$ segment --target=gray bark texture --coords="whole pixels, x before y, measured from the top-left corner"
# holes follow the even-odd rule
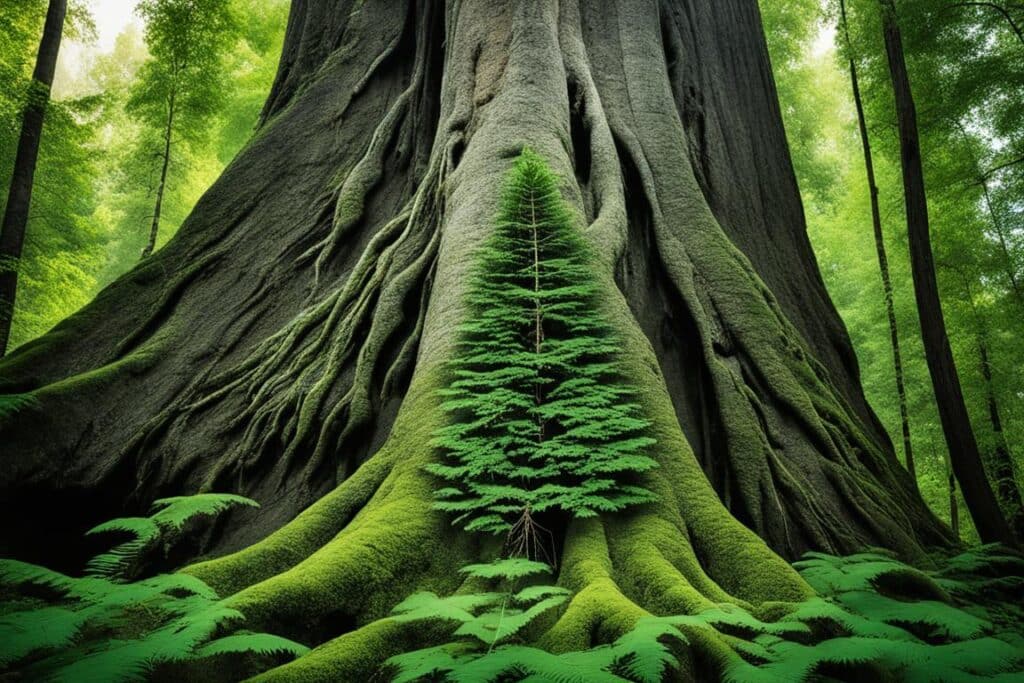
[[[242,493],[262,502],[262,510],[230,517],[206,543],[211,552],[233,550],[264,537],[343,482],[371,483],[340,516],[341,527],[369,497],[395,495],[394,470],[426,447],[407,436],[433,399],[420,397],[451,349],[468,267],[492,223],[503,174],[524,145],[542,154],[565,180],[563,191],[606,268],[609,314],[623,335],[659,434],[661,490],[674,501],[710,576],[734,563],[687,513],[706,489],[717,494],[713,515],[736,518],[787,559],[811,548],[846,552],[877,544],[918,556],[925,545],[951,543],[949,532],[928,512],[864,398],[849,338],[825,290],[809,243],[755,0],[460,1],[386,0],[294,0],[280,67],[257,133],[200,201],[174,239],[45,336],[20,348],[0,364],[0,393],[33,393],[39,403],[0,424],[0,512],[34,522],[3,529],[0,553],[57,560],[70,556],[76,534],[100,519],[141,509],[157,496],[209,489]],[[401,443],[409,448],[386,460],[378,455],[387,441]]]

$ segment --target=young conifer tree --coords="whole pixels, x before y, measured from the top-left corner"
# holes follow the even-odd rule
[[[450,422],[438,432],[435,442],[446,454],[444,462],[432,465],[429,470],[448,482],[438,493],[437,508],[458,514],[456,521],[468,529],[510,534],[514,553],[530,555],[532,514],[559,511],[577,517],[587,517],[654,500],[654,494],[628,481],[657,463],[642,453],[655,442],[643,434],[650,423],[642,417],[634,389],[622,383],[613,357],[618,348],[614,334],[599,313],[598,288],[589,251],[560,195],[557,178],[538,155],[526,148],[517,159],[508,175],[494,232],[481,249],[468,288],[466,321],[460,328],[458,347],[450,366],[452,380],[442,394]]]

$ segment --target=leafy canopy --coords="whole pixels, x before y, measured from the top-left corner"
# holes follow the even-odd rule
[[[230,84],[224,72],[226,52],[236,42],[238,33],[237,23],[228,0],[142,0],[136,9],[145,22],[145,42],[151,57],[142,65],[128,101],[128,111],[155,128],[165,127],[173,105],[177,133],[192,138],[201,137],[209,120],[217,113]]]
[[[454,513],[466,529],[505,533],[523,511],[559,510],[583,518],[654,500],[652,492],[628,482],[630,478],[657,465],[643,452],[655,442],[644,434],[649,422],[641,416],[634,389],[622,383],[614,358],[618,346],[613,332],[599,313],[599,289],[586,245],[560,195],[557,178],[540,157],[527,149],[517,158],[507,178],[494,231],[478,254],[466,297],[468,311],[450,368],[452,380],[441,393],[451,422],[439,430],[434,441],[448,457],[428,469],[448,482],[438,493],[437,508]]]

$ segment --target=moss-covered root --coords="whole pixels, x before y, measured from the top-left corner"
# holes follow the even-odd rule
[[[613,569],[603,525],[596,519],[573,524],[566,541],[560,582],[573,590],[575,594],[565,611],[555,623],[538,641],[539,646],[552,652],[563,652],[584,650],[598,644],[611,642],[632,628],[638,619],[650,614],[625,596],[616,584],[612,576]]]
[[[421,623],[400,623],[387,619],[381,619],[327,642],[299,659],[250,679],[251,683],[330,683],[368,681],[381,669],[382,662],[392,656],[420,648],[429,643],[443,642],[451,633],[452,628],[425,625]]]
[[[442,515],[431,511],[432,494],[428,476],[415,466],[394,469],[371,500],[345,529],[295,566],[240,591],[230,599],[232,606],[242,611],[252,623],[281,628],[287,632],[304,624],[317,624],[335,621],[342,623],[362,623],[385,615],[397,602],[418,589],[450,591],[457,587],[457,569],[471,557],[471,537],[456,532]],[[204,578],[208,572],[194,570]]]
[[[396,457],[396,450],[383,450],[357,470],[355,474],[304,511],[292,522],[261,541],[233,554],[195,564],[183,570],[202,579],[223,595],[229,595],[288,570],[310,556],[336,536],[372,497],[392,470]]]

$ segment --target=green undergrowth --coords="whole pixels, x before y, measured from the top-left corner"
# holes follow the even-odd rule
[[[254,501],[229,494],[204,494],[158,500],[150,517],[119,518],[97,526],[88,534],[116,534],[127,539],[89,560],[83,577],[69,576],[40,566],[14,560],[0,559],[0,679],[58,681],[96,681],[111,682],[148,680],[161,667],[197,664],[216,666],[239,656],[266,660],[263,668],[307,652],[306,647],[275,635],[244,631],[245,615],[226,604],[214,590],[197,577],[176,573],[142,577],[151,555],[167,550],[197,518],[215,516],[233,506],[256,506]]]
[[[25,409],[33,407],[37,405],[36,399],[30,394],[6,394],[0,396],[0,420],[8,418]]]
[[[564,683],[624,682],[649,683],[693,678],[691,665],[684,659],[688,651],[720,680],[740,682],[849,681],[876,680],[927,681],[1019,681],[1024,675],[1024,614],[1015,598],[1024,588],[1024,559],[998,546],[984,546],[938,562],[939,569],[921,572],[882,550],[842,557],[809,552],[795,567],[820,594],[803,602],[767,604],[757,613],[725,602],[691,615],[643,616],[629,632],[607,644],[586,650],[556,654],[530,646],[531,623],[560,607],[569,597],[557,587],[540,584],[439,597],[431,593],[416,594],[395,608],[394,621],[444,621],[460,623],[451,642],[390,657],[385,666],[385,679],[401,683],[448,681],[463,683],[522,681]],[[481,576],[489,564],[464,568],[465,573]],[[507,583],[513,577],[501,574],[499,562],[497,576]]]

